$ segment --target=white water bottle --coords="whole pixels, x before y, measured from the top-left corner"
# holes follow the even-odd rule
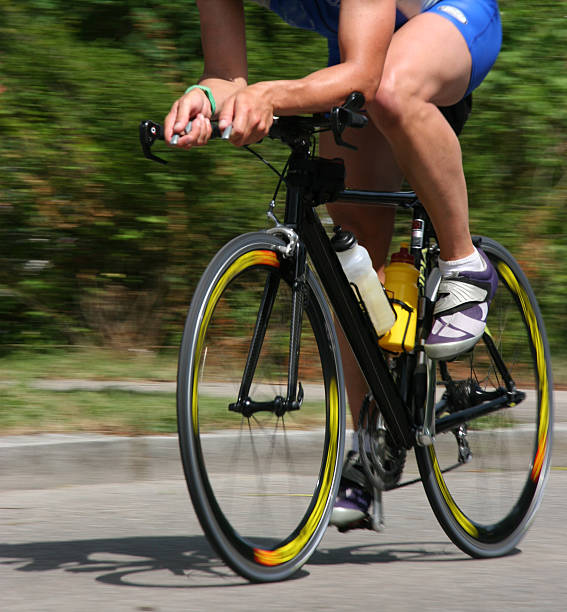
[[[339,227],[335,227],[335,234],[331,240],[333,247],[336,252],[342,267],[349,282],[355,284],[363,300],[377,335],[381,336],[391,329],[395,322],[395,314],[375,270],[373,269],[370,257],[366,249],[359,244],[351,232],[344,231]]]

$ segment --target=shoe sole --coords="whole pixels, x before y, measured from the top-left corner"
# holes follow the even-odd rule
[[[461,354],[471,350],[482,337],[483,333],[475,337],[460,341],[448,343],[442,343],[425,345],[424,348],[426,354],[430,359],[447,361],[455,358]]]
[[[366,517],[365,513],[359,510],[342,508],[334,508],[331,517],[329,524],[340,528],[344,528],[360,521]]]

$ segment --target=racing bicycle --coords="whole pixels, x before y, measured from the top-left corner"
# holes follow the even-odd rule
[[[338,144],[349,146],[343,139],[344,128],[365,126],[361,94],[353,94],[345,104],[324,115],[276,118],[268,136],[289,146],[290,153],[267,211],[271,228],[235,237],[215,254],[199,281],[188,312],[179,355],[177,401],[179,442],[187,485],[199,521],[212,546],[232,569],[251,581],[264,582],[289,578],[309,559],[326,531],[341,476],[346,425],[344,382],[335,324],[340,324],[369,386],[358,424],[362,464],[373,499],[367,527],[383,529],[383,492],[421,481],[434,514],[450,539],[463,551],[476,558],[502,556],[513,550],[525,533],[539,505],[550,468],[553,414],[550,354],[542,316],[530,283],[511,253],[491,237],[473,236],[498,271],[499,285],[489,310],[486,333],[472,350],[450,361],[432,361],[422,348],[430,330],[440,277],[437,262],[439,251],[432,224],[414,192],[390,193],[344,189],[344,162],[316,156],[316,134],[331,130]],[[347,281],[331,242],[333,232],[323,220],[324,203],[333,201],[394,207],[411,215],[410,250],[419,274],[418,324],[413,348],[393,353],[382,349],[359,292]],[[161,125],[145,120],[139,127],[145,157],[163,162],[150,148],[164,135]],[[419,476],[408,481],[403,476],[408,452],[414,450]],[[285,186],[285,204],[282,219],[275,214],[280,188]]]

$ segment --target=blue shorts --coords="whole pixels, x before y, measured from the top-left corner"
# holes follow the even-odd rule
[[[460,31],[468,46],[472,60],[472,70],[467,95],[480,85],[494,64],[499,53],[502,41],[502,30],[497,0],[442,0],[423,12],[433,12],[449,20]],[[337,37],[328,37],[329,45],[329,65],[338,64],[340,59]],[[408,20],[398,11],[396,23],[396,29],[400,29]]]
[[[452,22],[462,34],[468,46],[472,59],[472,70],[467,95],[480,85],[492,67],[496,60],[502,44],[502,30],[497,0],[443,0],[426,11],[436,13]]]

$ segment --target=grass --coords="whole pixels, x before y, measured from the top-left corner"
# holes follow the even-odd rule
[[[22,380],[60,378],[71,378],[95,380],[135,380],[174,381],[176,376],[177,360],[177,350],[172,349],[158,353],[147,351],[131,351],[117,352],[94,348],[87,349],[73,349],[54,351],[30,351],[14,353],[8,356],[0,358],[0,381],[15,378]]]
[[[35,381],[55,379],[83,379],[99,381],[176,381],[177,350],[170,350],[159,353],[143,352],[127,352],[119,353],[98,349],[45,352],[23,352],[0,358],[0,435],[46,432],[94,432],[129,435],[176,433],[176,405],[174,393],[141,393],[108,389],[97,391],[72,391],[60,392],[37,389],[32,386]],[[211,422],[202,421],[204,429],[236,422],[233,415],[227,420],[225,411],[226,401],[220,400],[210,411]],[[287,426],[296,427],[315,425],[317,415],[307,402],[300,414],[291,414]],[[556,369],[555,384],[564,388],[567,368],[554,363]]]
[[[176,431],[176,409],[174,393],[139,393],[108,389],[94,392],[82,391],[56,392],[33,388],[32,384],[38,380],[65,379],[152,381],[175,381],[177,352],[158,354],[138,352],[113,353],[96,349],[53,352],[29,352],[14,354],[0,359],[0,434],[81,431],[135,435],[151,433],[172,433]]]
[[[0,410],[0,432],[4,434],[13,434],[47,432],[76,432],[80,431],[132,435],[176,432],[175,394],[145,394],[119,391],[75,392],[50,392],[9,387],[4,393]]]
[[[0,359],[0,435],[36,433],[89,432],[128,435],[175,433],[177,429],[175,393],[154,392],[150,393],[105,389],[94,391],[52,391],[34,388],[34,383],[56,379],[106,381],[175,382],[178,354],[174,350],[158,354],[143,352],[114,353],[102,350],[90,349],[55,352],[30,352],[14,354]],[[226,413],[227,399],[215,398],[207,402],[207,418],[202,418],[202,428],[207,431],[219,427],[237,427],[241,425],[238,415]],[[307,427],[318,424],[316,407],[306,402],[301,411],[290,415],[286,421],[288,427]]]

